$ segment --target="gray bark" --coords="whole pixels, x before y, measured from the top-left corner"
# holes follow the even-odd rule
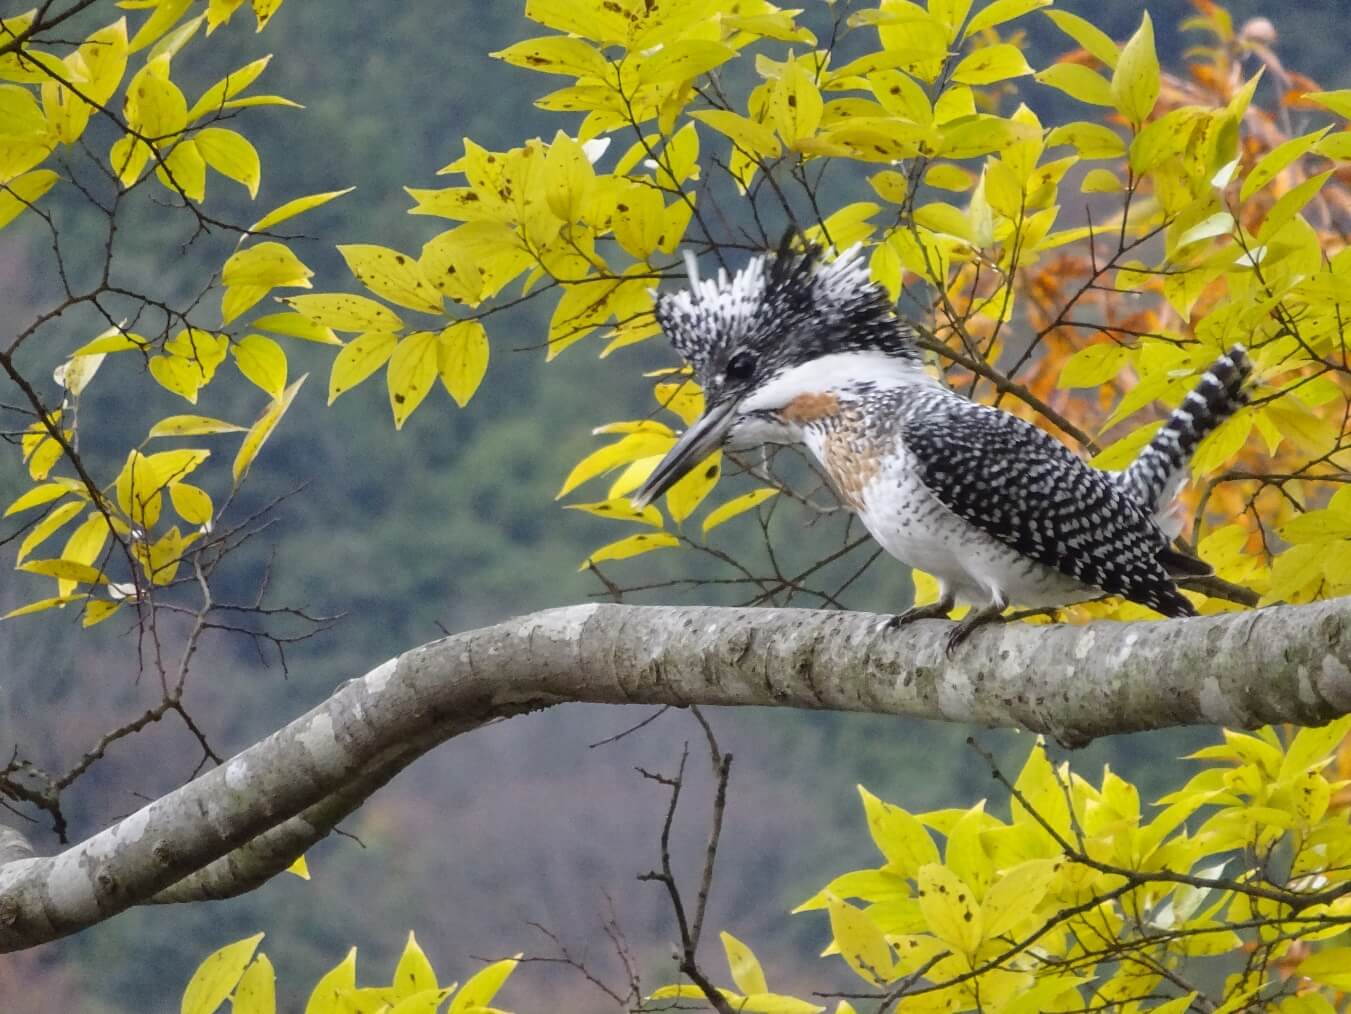
[[[249,890],[284,868],[399,770],[438,743],[488,722],[564,702],[778,706],[868,712],[1031,729],[1075,746],[1102,735],[1188,724],[1252,727],[1270,723],[1320,724],[1351,711],[1351,598],[1307,605],[1154,623],[1097,623],[1080,627],[1013,624],[980,630],[949,659],[942,648],[950,625],[935,620],[885,632],[870,613],[587,605],[546,611],[417,647],[340,687],[327,701],[208,773],[57,856],[26,858],[12,833],[0,836],[0,951],[23,949],[86,928],[136,904],[216,899]]]

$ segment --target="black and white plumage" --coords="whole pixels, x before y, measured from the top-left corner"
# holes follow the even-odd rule
[[[1240,348],[1219,359],[1136,462],[1123,473],[1096,470],[1047,433],[1014,415],[972,402],[946,387],[923,367],[912,327],[898,316],[855,248],[827,263],[816,250],[797,256],[784,249],[776,258],[757,258],[734,277],[699,280],[692,264],[689,289],[659,297],[656,316],[677,350],[690,363],[705,391],[706,413],[679,440],[635,498],[645,505],[718,447],[802,442],[821,464],[845,501],[889,554],[938,578],[941,601],[899,617],[946,616],[958,599],[978,607],[955,631],[950,645],[1009,606],[1059,606],[1110,592],[1174,617],[1196,612],[1177,587],[1174,577],[1208,572],[1206,565],[1172,548],[1160,523],[1198,442],[1245,402],[1242,387],[1250,369]]]

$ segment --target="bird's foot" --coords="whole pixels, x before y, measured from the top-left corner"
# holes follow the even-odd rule
[[[881,621],[876,627],[879,632],[890,631],[918,620],[927,619],[947,619],[955,603],[950,599],[941,599],[935,602],[919,606],[914,606],[901,613],[890,616]]]
[[[1005,603],[995,603],[984,608],[972,611],[956,625],[947,638],[945,652],[948,657],[952,656],[955,649],[962,643],[979,627],[995,623],[1005,622],[1003,612],[1006,607]]]

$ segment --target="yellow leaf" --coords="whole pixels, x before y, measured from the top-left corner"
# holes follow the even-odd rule
[[[190,201],[201,202],[205,198],[206,176],[206,163],[194,140],[183,140],[178,142],[164,159],[163,164],[156,167],[155,174],[164,186],[180,194]]]
[[[124,602],[101,599],[88,599],[83,611],[82,626],[88,628],[99,624],[119,611]],[[89,598],[85,595],[70,596],[72,599]]]
[[[98,355],[134,349],[143,350],[148,344],[147,340],[141,336],[133,333],[110,330],[82,346],[74,352],[71,356]]]
[[[110,533],[107,519],[99,511],[92,511],[85,521],[72,532],[61,553],[62,560],[88,565],[94,565],[102,553]],[[71,594],[76,587],[73,581],[63,580],[58,583],[58,595],[63,596]]]
[[[339,1010],[338,1003],[345,993],[355,988],[356,947],[352,947],[341,962],[322,977],[316,985],[307,1002],[304,1014],[335,1014]]]
[[[116,497],[121,511],[134,525],[147,530],[153,528],[159,518],[161,507],[160,491],[164,483],[156,471],[154,464],[138,450],[134,449],[129,452],[127,460],[115,482]]]
[[[778,489],[763,487],[738,496],[718,507],[705,516],[703,523],[703,532],[705,536],[713,529],[734,517],[753,509],[778,493]]]
[[[150,45],[176,24],[190,5],[192,0],[162,0],[155,7],[154,13],[141,26],[130,41],[129,50],[134,52]]]
[[[833,937],[841,956],[853,971],[871,985],[882,985],[895,978],[895,963],[891,949],[879,929],[864,912],[849,905],[834,895],[827,893],[826,899]]]
[[[37,485],[11,502],[2,515],[7,517],[15,513],[59,499],[66,494],[79,491],[82,487],[68,480]]]
[[[242,135],[234,131],[215,127],[204,127],[193,136],[197,147],[206,164],[228,178],[240,183],[247,189],[251,198],[255,197],[261,180],[261,169],[259,156],[253,145]]]
[[[82,500],[73,500],[56,507],[35,524],[21,542],[17,554],[16,563],[22,563],[30,553],[57,531],[68,523],[84,509],[86,502]],[[62,489],[58,495],[65,495],[67,490]]]
[[[1057,863],[1049,859],[1030,859],[1004,872],[989,888],[982,903],[983,934],[986,940],[993,940],[1013,930],[1017,925],[1035,914],[1038,907],[1058,873]]]
[[[1035,10],[1050,6],[1053,0],[997,0],[976,13],[968,22],[964,35],[968,37],[988,29],[1015,19]]]
[[[541,72],[578,77],[605,77],[610,65],[599,51],[581,39],[562,36],[548,36],[521,41],[503,50],[489,53],[492,57],[513,65]]]
[[[1343,90],[1320,92],[1305,92],[1301,98],[1307,99],[1319,104],[1345,118],[1351,119],[1351,89],[1341,89]]]
[[[1268,212],[1258,231],[1257,236],[1259,242],[1264,242],[1273,236],[1288,222],[1302,212],[1336,170],[1327,170],[1296,185],[1280,197]]]
[[[149,369],[152,376],[161,386],[195,404],[197,399],[197,394],[204,381],[203,373],[191,362],[179,356],[156,355],[149,360]]]
[[[722,451],[715,451],[672,486],[666,495],[667,508],[673,520],[679,524],[691,515],[712,490],[720,477],[721,471]]]
[[[282,4],[283,0],[252,0],[252,7],[254,11],[258,33],[263,30]]]
[[[36,202],[54,185],[58,177],[55,172],[48,170],[33,170],[7,182],[0,191],[0,230],[7,225]]]
[[[1202,441],[1194,454],[1191,466],[1193,475],[1203,476],[1215,471],[1233,458],[1246,443],[1254,423],[1254,413],[1250,411],[1240,411],[1228,419]]]
[[[1021,49],[1009,43],[1000,43],[978,49],[964,57],[958,64],[952,75],[953,80],[963,84],[984,85],[1032,73],[1032,69],[1027,62]]]
[[[1085,193],[1117,193],[1124,189],[1121,181],[1115,173],[1110,170],[1102,168],[1094,168],[1085,174],[1080,184],[1080,192]]]
[[[1128,121],[1138,126],[1143,123],[1152,111],[1158,98],[1160,87],[1160,71],[1155,47],[1152,21],[1146,11],[1142,16],[1141,26],[1123,48],[1113,73],[1111,88],[1116,107]]]
[[[559,131],[550,145],[545,158],[546,198],[549,207],[558,218],[570,224],[579,221],[589,189],[593,183],[595,175],[586,152],[578,142]]]
[[[416,259],[392,249],[377,245],[361,244],[339,245],[339,251],[358,280],[371,291],[397,305],[428,313],[440,313],[442,309],[442,297],[428,281]],[[377,326],[373,323],[360,326]]]
[[[355,189],[353,186],[337,191],[318,193],[297,198],[286,202],[263,217],[248,228],[251,233],[262,232],[288,219],[326,203],[338,197],[343,196]]]
[[[211,521],[214,511],[212,502],[208,494],[198,487],[187,483],[176,482],[169,485],[170,498],[176,512],[187,523],[196,526],[202,526]]]
[[[29,560],[18,567],[20,571],[56,578],[62,581],[70,581],[88,584],[104,584],[108,581],[101,571],[89,565],[62,559]]]
[[[503,984],[517,965],[520,954],[516,958],[499,961],[485,967],[470,978],[455,996],[445,1014],[479,1014],[471,1009],[487,1007]]]
[[[1298,400],[1286,397],[1265,406],[1264,413],[1281,433],[1292,440],[1306,453],[1317,456],[1327,453],[1336,443],[1340,421],[1334,423],[1316,414]]]
[[[148,433],[148,438],[203,435],[232,432],[245,432],[245,427],[208,417],[196,415],[177,415],[164,418],[155,424]]]
[[[791,145],[812,136],[820,125],[824,107],[820,93],[812,76],[802,64],[795,61],[787,65],[771,91],[770,107],[772,116],[781,136]]]
[[[556,497],[561,498],[583,483],[622,465],[647,457],[664,454],[673,445],[675,438],[669,428],[661,427],[665,432],[648,430],[634,432],[615,442],[590,453],[570,471]]]
[[[444,387],[460,407],[464,407],[476,392],[486,372],[490,350],[486,333],[480,321],[459,321],[444,329],[438,337],[436,368]]]
[[[265,954],[258,954],[242,975],[231,998],[231,1014],[276,1014],[276,1003],[275,971]]]
[[[1080,64],[1070,63],[1056,63],[1036,74],[1035,78],[1038,82],[1054,88],[1080,101],[1091,104],[1110,107],[1115,103],[1110,83],[1098,73]]]
[[[280,397],[286,386],[287,374],[287,357],[281,346],[274,340],[261,335],[251,334],[235,343],[231,348],[237,366],[243,376],[274,398]]]
[[[622,560],[657,549],[679,546],[679,540],[673,535],[664,532],[636,534],[608,544],[592,553],[580,566],[578,570],[584,570],[594,564],[610,560]]]
[[[749,155],[757,159],[778,157],[782,150],[773,130],[765,125],[730,111],[720,110],[695,110],[688,115],[730,138],[736,146]]]
[[[657,51],[643,60],[638,69],[638,84],[645,85],[659,82],[676,83],[686,81],[705,73],[735,56],[737,51],[719,42],[696,39],[685,39],[663,44]]]
[[[1068,145],[1074,147],[1082,158],[1091,159],[1116,158],[1125,152],[1125,142],[1118,133],[1105,125],[1084,121],[1077,121],[1054,128],[1047,136],[1046,147]]]
[[[433,968],[425,953],[418,944],[414,933],[410,931],[403,951],[397,964],[391,984],[392,990],[391,999],[401,999],[421,992],[438,989],[437,978]]]
[[[36,601],[14,609],[0,616],[0,620],[5,620],[44,611],[48,609],[62,607],[76,601],[81,601],[89,597],[87,593],[73,595],[52,597]]]
[[[400,429],[408,416],[414,411],[434,385],[438,370],[439,338],[434,332],[415,332],[399,342],[391,354],[387,375],[387,386],[396,429]]]
[[[1314,147],[1328,132],[1331,128],[1326,126],[1318,131],[1288,140],[1278,145],[1261,158],[1246,177],[1240,190],[1240,200],[1245,201],[1254,193],[1275,178],[1279,173]]]
[[[340,293],[325,294],[309,294],[287,297],[281,301],[303,316],[318,324],[339,331],[357,332],[368,331],[394,332],[402,327],[402,321],[391,309],[369,298],[359,295]]]
[[[1326,548],[1318,543],[1304,543],[1295,545],[1276,556],[1272,563],[1270,583],[1259,604],[1263,605],[1283,601],[1301,601],[1309,591],[1310,587],[1321,581]]]
[[[284,312],[266,315],[255,320],[252,327],[287,336],[329,345],[343,345],[330,328],[319,325],[297,313]]]
[[[1046,16],[1060,29],[1083,48],[1110,68],[1116,68],[1120,57],[1120,53],[1114,41],[1099,28],[1080,16],[1063,11],[1047,11]]]
[[[268,287],[283,286],[294,286],[309,287],[309,279],[314,274],[286,245],[273,241],[266,241],[235,252],[224,264],[220,280],[226,285],[251,285]]]
[[[1057,383],[1060,388],[1098,387],[1115,377],[1131,360],[1130,350],[1111,342],[1101,342],[1078,350],[1062,367]]]
[[[287,410],[297,392],[308,376],[303,374],[269,405],[250,429],[244,439],[234,461],[232,471],[235,489],[239,486],[253,460],[275,427]]]
[[[1323,985],[1344,991],[1351,990],[1351,947],[1334,947],[1322,950],[1306,958],[1295,970],[1295,974],[1307,977]]]
[[[731,977],[734,983],[743,994],[768,993],[768,988],[764,974],[760,964],[749,947],[731,934],[724,931],[720,935],[727,957]]]
[[[335,357],[330,376],[328,404],[367,378],[387,362],[397,346],[398,337],[390,332],[378,331],[360,335],[343,347]]]
[[[582,511],[603,518],[635,522],[658,528],[663,526],[662,516],[655,506],[650,505],[638,511],[627,498],[619,498],[592,503],[567,505],[566,509]]]
[[[305,855],[302,854],[289,866],[285,872],[289,872],[303,880],[307,881],[311,879],[311,875]]]
[[[860,785],[858,790],[863,802],[870,833],[875,843],[887,860],[887,868],[905,876],[913,876],[922,866],[939,861],[938,850],[929,832],[912,814],[873,795]]]
[[[921,911],[931,932],[959,952],[966,955],[973,955],[978,947],[983,933],[982,914],[970,888],[953,873],[941,865],[930,863],[921,868],[917,875],[917,893]]]

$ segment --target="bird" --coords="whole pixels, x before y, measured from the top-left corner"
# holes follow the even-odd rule
[[[757,255],[735,274],[700,278],[696,259],[686,252],[689,287],[656,295],[655,318],[704,391],[705,411],[683,433],[631,499],[644,508],[717,449],[745,450],[766,444],[802,444],[824,470],[841,501],[891,556],[938,579],[938,601],[896,614],[887,626],[949,616],[958,601],[973,607],[947,638],[948,655],[978,626],[999,619],[1008,607],[1053,608],[1114,594],[1170,617],[1194,616],[1197,610],[1178,588],[1177,579],[1210,574],[1208,565],[1173,545],[1169,514],[1199,442],[1247,403],[1251,363],[1240,345],[1219,356],[1132,464],[1123,471],[1098,470],[1045,430],[1006,411],[972,401],[947,386],[924,364],[915,326],[897,313],[884,288],[873,282],[858,244],[830,259],[818,245],[797,250],[787,236],[776,254]]]

